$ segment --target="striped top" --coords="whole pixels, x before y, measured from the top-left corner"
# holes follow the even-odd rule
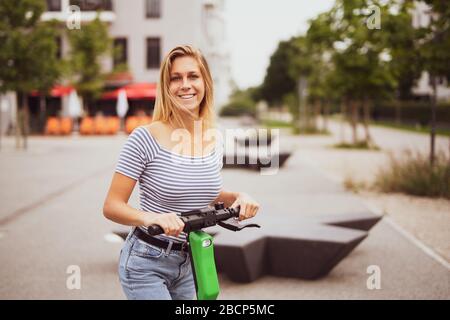
[[[140,208],[143,212],[164,213],[172,212],[179,213],[206,207],[216,199],[222,188],[222,178],[220,172],[223,165],[221,148],[217,148],[208,155],[200,156],[188,156],[175,153],[160,145],[146,127],[137,127],[129,136],[121,151],[115,171],[131,178],[139,182]],[[179,237],[160,235],[156,237],[167,240],[169,239],[179,242],[186,240],[186,233],[181,233]],[[147,232],[146,227],[140,227],[143,231]]]

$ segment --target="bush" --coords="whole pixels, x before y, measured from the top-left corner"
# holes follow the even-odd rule
[[[367,141],[359,141],[355,144],[356,143],[348,143],[344,142],[334,145],[335,148],[342,149],[356,149],[375,150],[379,150],[380,148],[372,143],[368,143]]]
[[[249,115],[253,117],[256,117],[256,107],[252,100],[245,99],[239,99],[232,101],[223,107],[220,112],[220,116],[234,116]]]
[[[429,157],[421,154],[406,150],[404,158],[396,158],[390,155],[390,163],[388,167],[379,171],[375,181],[375,187],[384,192],[401,192],[417,196],[440,197],[444,197],[450,200],[450,161],[449,156],[442,152],[438,153],[432,167],[429,162]]]

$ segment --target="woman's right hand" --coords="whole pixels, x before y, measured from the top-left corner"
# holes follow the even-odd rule
[[[164,234],[169,236],[173,236],[178,237],[181,232],[182,232],[184,227],[184,223],[177,214],[173,213],[163,213],[161,214],[155,214],[155,216],[150,219],[145,223],[145,227],[156,224],[160,226],[164,230]]]

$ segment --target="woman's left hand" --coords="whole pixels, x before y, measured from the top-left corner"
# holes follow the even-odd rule
[[[240,221],[254,217],[259,209],[259,204],[252,198],[247,194],[245,193],[239,193],[235,201],[235,202],[230,206],[234,208],[240,205],[240,209],[239,218]]]

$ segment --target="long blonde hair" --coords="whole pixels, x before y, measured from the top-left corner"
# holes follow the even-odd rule
[[[170,92],[169,88],[170,82],[170,71],[174,60],[179,57],[188,56],[193,58],[197,61],[205,86],[205,94],[200,104],[199,113],[199,117],[202,121],[202,125],[203,131],[214,127],[214,112],[213,108],[214,100],[214,93],[212,77],[206,60],[201,52],[197,49],[189,45],[182,45],[172,49],[163,60],[160,70],[159,81],[157,87],[157,93],[153,115],[153,120],[169,123],[184,127],[184,123],[181,119],[180,111],[184,108],[176,101],[174,96]]]

